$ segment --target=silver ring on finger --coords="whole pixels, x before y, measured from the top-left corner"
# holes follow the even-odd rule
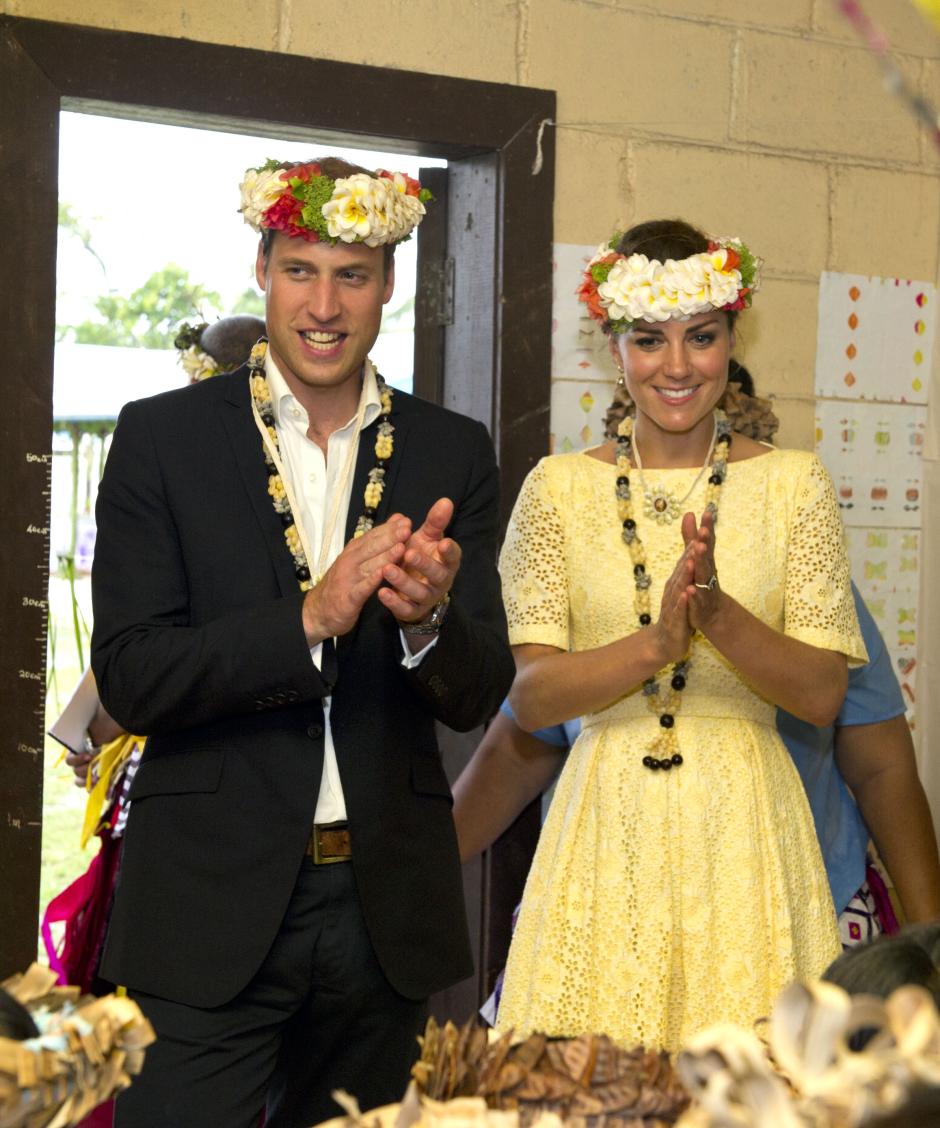
[[[719,584],[717,571],[715,571],[706,583],[700,583],[694,582],[695,587],[700,590],[713,591],[717,589]]]

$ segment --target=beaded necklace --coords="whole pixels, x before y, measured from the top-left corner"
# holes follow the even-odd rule
[[[248,363],[253,412],[262,432],[264,457],[268,472],[268,491],[283,528],[285,541],[292,557],[296,577],[302,591],[306,591],[320,581],[322,575],[312,576],[309,563],[310,556],[301,524],[294,517],[295,505],[288,480],[282,469],[272,399],[264,368],[268,340],[263,338],[253,347]],[[353,538],[358,538],[373,527],[375,515],[384,491],[386,464],[393,452],[393,426],[389,421],[393,393],[379,373],[373,368],[381,404],[380,416],[374,449],[376,464],[369,472],[364,492],[364,509],[357,522]],[[329,549],[324,535],[324,552]]]
[[[634,443],[632,449],[634,463],[644,498],[644,514],[660,524],[669,524],[682,516],[685,504],[694,492],[711,461],[717,439],[717,423],[713,428],[712,437],[702,466],[686,493],[680,499],[662,484],[648,485],[644,476],[641,454],[638,446]]]
[[[630,483],[631,457],[636,453],[633,442],[634,418],[628,414],[618,426],[616,449],[616,495],[623,540],[628,547],[632,561],[635,585],[634,605],[640,627],[651,625],[650,596],[651,579],[646,569],[646,553],[638,534],[632,503]],[[659,684],[652,675],[643,682],[642,691],[651,712],[658,715],[661,731],[642,761],[643,765],[653,771],[668,771],[681,765],[683,761],[675,731],[675,716],[679,709],[691,662],[687,657],[673,665],[668,693],[661,700]],[[714,458],[711,464],[706,493],[705,511],[711,513],[716,521],[721,487],[726,475],[728,454],[732,436],[731,428],[723,412],[715,410]]]

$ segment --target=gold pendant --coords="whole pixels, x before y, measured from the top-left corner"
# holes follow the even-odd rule
[[[661,485],[657,484],[644,490],[644,512],[646,516],[654,520],[659,524],[670,524],[680,516],[680,507],[675,495],[668,491]]]

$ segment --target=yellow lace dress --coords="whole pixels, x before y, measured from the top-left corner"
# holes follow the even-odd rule
[[[497,1026],[564,1036],[603,1031],[624,1044],[642,1043],[676,1051],[693,1032],[721,1020],[747,1025],[767,1014],[778,992],[793,979],[818,975],[840,951],[834,909],[807,802],[797,773],[775,727],[775,705],[757,695],[705,639],[696,635],[675,729],[684,763],[668,773],[649,771],[642,763],[660,727],[639,689],[583,720],[583,729],[560,778],[529,876],[506,970]],[[827,473],[814,454],[774,449],[765,455],[730,464],[720,500],[715,558],[723,589],[766,623],[809,644],[842,652],[854,663],[866,658],[853,606],[837,501]],[[500,563],[512,644],[537,643],[575,651],[603,646],[637,629],[632,568],[617,516],[614,467],[580,452],[543,458],[526,479],[512,516]],[[681,523],[659,524],[646,515],[633,477],[637,529],[647,552],[654,620],[665,581],[682,551]],[[697,469],[650,470],[645,479],[682,497],[696,478]],[[702,513],[704,475],[682,510]]]

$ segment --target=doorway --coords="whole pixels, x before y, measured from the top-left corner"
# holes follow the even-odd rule
[[[264,300],[253,279],[257,234],[237,214],[238,185],[246,169],[264,162],[269,153],[297,162],[329,152],[370,169],[393,168],[418,178],[428,166],[446,177],[446,161],[335,145],[324,136],[308,143],[63,110],[59,117],[58,224],[52,447],[51,451],[45,732],[50,730],[73,694],[88,663],[92,623],[90,585],[95,536],[94,508],[98,484],[119,410],[126,402],[185,385],[190,377],[173,342],[182,324],[210,323],[231,313],[264,317]],[[82,849],[80,841],[86,795],[62,760],[64,748],[48,736],[44,743],[43,815],[40,909],[86,868],[98,844],[94,837]],[[382,329],[371,356],[392,388],[413,391],[416,274],[421,231],[396,250],[395,295],[383,312]],[[128,170],[126,186],[109,177],[105,186],[88,173],[88,154],[107,154]]]
[[[432,295],[418,293],[416,383],[431,368],[442,403],[485,422],[494,436],[502,471],[504,523],[523,475],[547,449],[549,400],[552,212],[554,181],[553,130],[542,131],[540,172],[533,171],[542,123],[555,118],[555,96],[545,91],[6,16],[0,18],[0,286],[0,341],[11,377],[7,409],[0,417],[0,477],[8,557],[0,582],[0,691],[7,708],[2,750],[0,845],[6,896],[0,900],[0,977],[26,967],[35,949],[40,863],[47,587],[50,545],[49,476],[51,461],[59,115],[63,109],[298,140],[326,132],[345,140],[448,161],[447,217],[442,250],[454,262],[452,315],[428,326],[422,318],[422,302],[432,304]],[[488,865],[479,872],[480,975],[485,978],[490,960]],[[105,154],[88,154],[89,176],[103,175]],[[354,103],[342,93],[356,90]]]

